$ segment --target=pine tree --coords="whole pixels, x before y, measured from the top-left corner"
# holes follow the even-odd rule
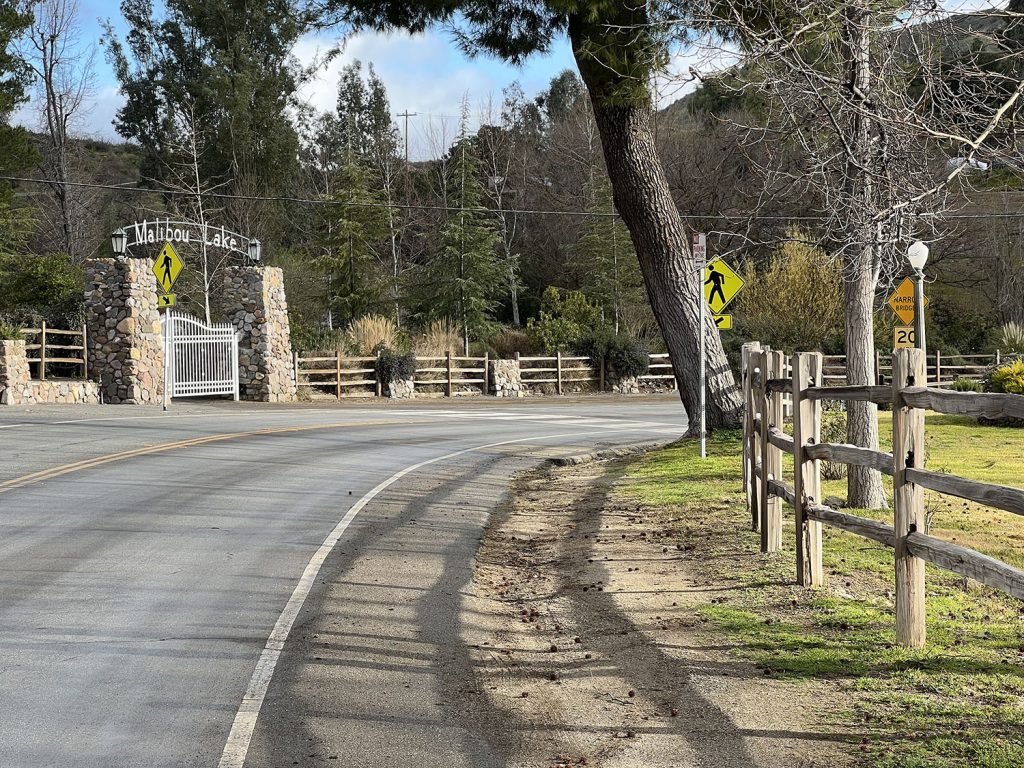
[[[35,156],[29,142],[28,134],[23,128],[11,126],[9,120],[16,107],[25,101],[28,82],[28,72],[24,62],[14,50],[15,43],[28,27],[32,18],[23,11],[23,5],[15,0],[0,0],[0,174],[16,174],[22,172],[32,164]],[[13,192],[9,183],[0,181],[0,252],[17,250],[23,243],[28,234],[29,222],[25,212],[13,207]]]
[[[616,332],[620,331],[624,316],[628,309],[648,306],[637,258],[627,228],[615,214],[615,210],[610,183],[603,177],[596,182],[591,197],[590,213],[595,214],[572,250],[583,279],[581,290],[601,306],[605,320],[613,325]]]
[[[391,284],[378,258],[382,243],[387,236],[386,212],[372,186],[372,175],[354,152],[349,152],[337,171],[334,183],[335,192],[327,197],[332,202],[326,207],[324,219],[324,254],[320,259],[321,266],[328,277],[330,310],[332,314],[347,323],[366,314],[386,312]]]
[[[499,239],[490,216],[483,207],[485,193],[479,177],[479,162],[468,133],[466,109],[464,104],[463,124],[459,139],[450,151],[448,188],[453,191],[451,203],[459,209],[451,212],[442,233],[442,248],[426,265],[423,286],[431,297],[427,314],[431,318],[449,317],[456,320],[463,332],[466,355],[471,341],[484,333],[491,323],[503,289],[504,266],[498,256]]]

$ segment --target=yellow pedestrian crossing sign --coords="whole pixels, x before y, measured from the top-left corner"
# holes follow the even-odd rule
[[[174,307],[176,304],[176,294],[161,294],[158,298],[158,306],[161,308]]]
[[[721,315],[723,310],[745,286],[745,281],[727,264],[719,257],[711,261],[704,270],[704,292],[705,298],[714,315]]]
[[[162,290],[163,294],[169,294],[172,288],[184,266],[184,264],[172,246],[170,242],[166,242],[153,265],[153,271]],[[172,306],[162,304],[160,306]]]

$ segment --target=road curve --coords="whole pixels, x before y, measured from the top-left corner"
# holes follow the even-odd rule
[[[468,579],[477,538],[510,473],[548,455],[679,435],[682,429],[678,400],[423,406],[395,408],[309,408],[194,406],[165,415],[131,409],[5,410],[0,413],[0,696],[0,766],[210,766],[304,764],[320,751],[305,752],[311,739],[324,742],[322,718],[346,713],[312,713],[300,687],[306,627],[322,618],[324,590],[343,580],[369,636],[386,645],[403,635],[436,648],[458,644],[458,624],[442,598]],[[365,687],[393,683],[386,668],[368,676],[361,660],[346,665],[364,695],[340,728],[356,738],[342,765],[399,765],[418,754],[436,757],[426,765],[500,765],[479,725],[452,716],[441,704],[459,672],[442,658],[424,666],[419,685],[404,688],[400,717],[395,717],[395,701]],[[289,605],[295,611],[269,671],[265,668],[269,639]],[[423,724],[442,722],[453,732],[450,751],[440,756],[434,739],[423,739]],[[257,672],[270,684],[258,718],[243,699]],[[297,592],[318,552],[325,568]],[[337,528],[354,504],[376,488],[343,531]],[[239,707],[252,721],[238,740]],[[368,584],[345,582],[352,573],[367,574]],[[333,530],[338,536],[337,547],[322,549]],[[400,583],[415,578],[415,598]],[[389,629],[396,609],[404,620]]]

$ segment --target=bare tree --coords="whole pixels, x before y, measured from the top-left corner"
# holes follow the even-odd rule
[[[929,0],[885,4],[871,0],[785,2],[769,8],[754,0],[727,0],[705,9],[704,29],[726,32],[728,41],[743,51],[742,63],[724,78],[738,94],[759,104],[762,121],[747,127],[746,139],[763,153],[758,168],[768,189],[794,191],[805,199],[807,212],[820,217],[819,236],[842,265],[845,286],[848,375],[851,384],[874,384],[874,315],[879,286],[886,286],[903,270],[906,245],[916,237],[932,238],[943,213],[955,207],[970,185],[970,171],[1016,148],[1024,87],[1020,63],[1021,52],[1008,31],[1019,15],[994,8],[982,13],[950,15]],[[886,504],[879,473],[865,468],[850,468],[849,504],[872,509]],[[878,447],[876,407],[868,402],[850,404],[848,440],[861,446]],[[795,146],[802,160],[797,166],[785,161]]]
[[[44,132],[43,174],[50,183],[56,211],[56,228],[58,245],[70,258],[77,260],[84,257],[86,231],[89,225],[86,200],[81,192],[68,187],[73,159],[71,131],[84,114],[93,82],[93,54],[82,47],[79,31],[81,21],[77,0],[36,0],[30,5],[33,15],[26,42],[25,58],[37,79],[39,119]]]

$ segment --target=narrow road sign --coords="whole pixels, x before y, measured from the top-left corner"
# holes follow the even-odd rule
[[[714,315],[713,319],[717,327],[721,330],[731,330],[733,327],[733,317],[730,313],[725,315]]]
[[[160,308],[173,307],[176,305],[176,294],[161,294],[158,298],[158,305]]]
[[[185,265],[174,249],[170,242],[166,242],[153,265],[153,272],[164,294],[169,294],[171,289]]]
[[[725,307],[732,301],[745,285],[744,280],[727,264],[720,258],[716,258],[707,265],[704,271],[704,292],[705,298],[714,315],[720,315]]]
[[[915,288],[914,281],[907,276],[887,299],[887,303],[901,321],[906,325],[913,325],[915,314]],[[925,308],[929,304],[926,297],[924,302]]]
[[[916,348],[916,332],[913,326],[896,326],[894,329],[894,349]]]

